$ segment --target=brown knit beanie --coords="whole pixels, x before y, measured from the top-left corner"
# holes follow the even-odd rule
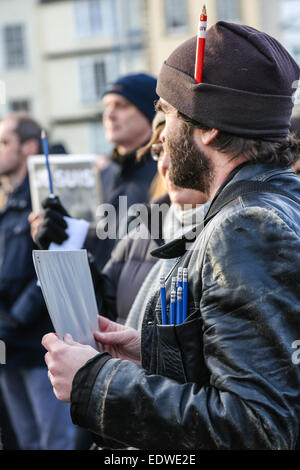
[[[299,80],[300,70],[297,64],[282,45],[272,37],[248,26],[223,22],[218,22],[207,31],[203,76],[203,82],[199,84],[194,80],[194,74],[196,50],[196,36],[186,41],[177,48],[164,63],[158,78],[157,94],[188,117],[202,124],[240,136],[271,141],[282,141],[288,136],[293,104],[292,96],[295,91],[295,81]]]

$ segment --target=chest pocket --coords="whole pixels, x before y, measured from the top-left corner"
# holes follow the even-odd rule
[[[152,327],[152,350],[157,353],[152,355],[151,368],[151,373],[162,375],[175,380],[180,383],[185,383],[190,382],[195,383],[200,387],[209,381],[209,374],[204,361],[203,350],[203,345],[202,320],[199,314],[199,310],[194,310],[185,322],[179,325],[162,325],[156,322]],[[161,314],[160,310],[156,312],[159,318]]]
[[[0,229],[0,280],[6,283],[12,281],[26,281],[34,276],[34,270],[32,258],[32,251],[34,245],[30,235],[30,226],[27,220],[27,215],[20,214],[20,216],[15,223],[8,224]]]

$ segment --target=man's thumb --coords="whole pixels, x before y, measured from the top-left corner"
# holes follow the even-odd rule
[[[114,345],[122,344],[123,342],[123,337],[122,332],[108,332],[104,333],[99,331],[95,331],[97,332],[94,332],[94,337],[103,344]]]

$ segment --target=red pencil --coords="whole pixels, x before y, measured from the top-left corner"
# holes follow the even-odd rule
[[[206,39],[207,21],[207,14],[206,7],[204,4],[200,17],[197,38],[197,48],[196,52],[195,73],[194,78],[197,83],[202,83],[203,64],[204,60],[205,44]]]

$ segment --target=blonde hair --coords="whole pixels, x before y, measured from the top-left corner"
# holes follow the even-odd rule
[[[149,191],[149,200],[152,201],[162,196],[167,193],[163,180],[158,171],[152,181]],[[165,123],[160,123],[153,132],[152,136],[150,140],[144,147],[140,148],[137,152],[137,160],[140,161],[144,154],[151,149],[151,146],[156,143],[159,142],[161,133],[164,128]]]
[[[151,184],[149,191],[149,197],[150,201],[152,201],[166,194],[167,191],[164,183],[162,178],[158,172],[157,172]]]

